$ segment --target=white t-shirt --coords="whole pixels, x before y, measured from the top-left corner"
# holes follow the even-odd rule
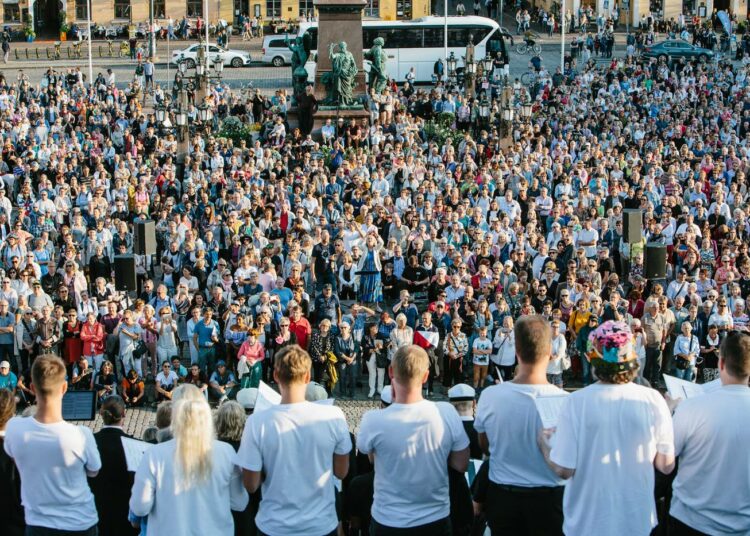
[[[712,535],[750,534],[750,458],[744,450],[750,443],[750,390],[745,386],[729,385],[699,397],[683,400],[674,413],[675,452],[680,458],[679,470],[673,484],[673,495],[670,514],[695,530]]]
[[[262,486],[262,499],[256,519],[256,525],[263,533],[275,536],[295,536],[301,534],[312,536],[326,535],[336,529],[338,520],[335,508],[333,464],[333,455],[347,455],[353,447],[343,411],[337,407],[303,402],[294,404],[282,404],[253,415],[247,420],[237,458],[237,465],[251,471],[264,471],[266,476]]]
[[[136,472],[129,507],[138,516],[148,515],[148,536],[160,536],[166,534],[195,535],[233,535],[233,522],[231,510],[242,511],[247,505],[248,495],[242,483],[242,473],[235,464],[235,452],[231,445],[217,440],[213,442],[211,473],[207,480],[186,488],[175,463],[175,439],[150,447],[145,453]]]
[[[448,458],[451,452],[463,450],[469,446],[469,441],[457,411],[448,402],[433,402],[424,400],[418,403],[408,404],[395,403],[385,409],[368,411],[363,417],[357,439],[358,450],[365,454],[375,453],[374,501],[372,508],[372,517],[379,523],[388,527],[405,528],[423,525],[448,517],[450,512],[448,477]]]
[[[83,531],[97,524],[98,518],[93,496],[88,485],[86,471],[97,472],[101,469],[101,460],[91,429],[64,422],[44,424],[31,417],[26,418],[16,417],[8,422],[4,444],[5,451],[15,461],[22,483],[21,493],[27,525],[37,526],[69,531]]]
[[[560,396],[566,392],[551,384],[541,385],[529,385],[506,382],[483,390],[478,403],[474,427],[477,432],[486,434],[489,442],[490,455],[489,477],[492,483],[525,487],[552,487],[565,485],[565,481],[557,477],[547,464],[537,446],[537,437],[542,425],[534,400],[538,396]]]
[[[162,388],[170,387],[171,386],[175,386],[179,379],[178,375],[172,370],[165,374],[163,370],[157,374],[155,380]]]
[[[563,501],[564,519],[563,531],[567,535],[598,534],[606,526],[609,533],[633,536],[648,536],[657,520],[653,494],[655,477],[653,463],[657,453],[673,455],[674,446],[671,416],[664,398],[655,390],[632,383],[621,385],[595,383],[570,395],[563,405],[553,440],[550,458],[556,465],[575,470],[574,476],[568,481]]]

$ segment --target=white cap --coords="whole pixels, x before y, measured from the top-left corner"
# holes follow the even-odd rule
[[[448,390],[448,397],[450,401],[461,401],[474,400],[476,393],[473,388],[466,384],[457,384]]]
[[[236,401],[240,404],[247,410],[254,409],[258,394],[258,388],[244,388],[239,391],[236,396]]]
[[[381,399],[382,403],[388,405],[392,404],[393,399],[392,392],[392,388],[390,385],[386,386],[385,386],[381,392]]]
[[[315,382],[309,382],[306,388],[305,397],[306,401],[311,402],[315,402],[320,400],[324,400],[328,398],[328,394],[323,386]]]
[[[3,360],[5,361],[0,362],[0,369],[5,368],[10,368],[10,364],[7,360]]]

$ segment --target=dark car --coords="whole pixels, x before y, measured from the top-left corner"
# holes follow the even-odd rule
[[[683,40],[666,40],[659,43],[649,46],[644,47],[642,53],[643,57],[653,57],[661,59],[665,59],[684,58],[689,60],[696,59],[704,63],[716,55],[712,50],[695,46]]]

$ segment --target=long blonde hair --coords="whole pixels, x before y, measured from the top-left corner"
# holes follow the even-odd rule
[[[208,479],[212,469],[212,458],[213,442],[215,438],[214,424],[209,405],[203,396],[196,397],[191,393],[173,402],[171,430],[176,443],[175,456],[177,472],[180,476],[182,485],[187,489]],[[192,385],[186,385],[179,387],[183,392],[193,389],[200,394],[197,388]]]

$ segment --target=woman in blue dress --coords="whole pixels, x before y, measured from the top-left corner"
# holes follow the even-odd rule
[[[382,239],[376,233],[369,233],[365,240],[365,250],[359,261],[357,271],[359,278],[359,299],[361,303],[366,303],[371,306],[375,307],[378,312],[380,311],[379,304],[382,300],[382,295],[381,272],[382,268],[379,253],[383,245]]]

